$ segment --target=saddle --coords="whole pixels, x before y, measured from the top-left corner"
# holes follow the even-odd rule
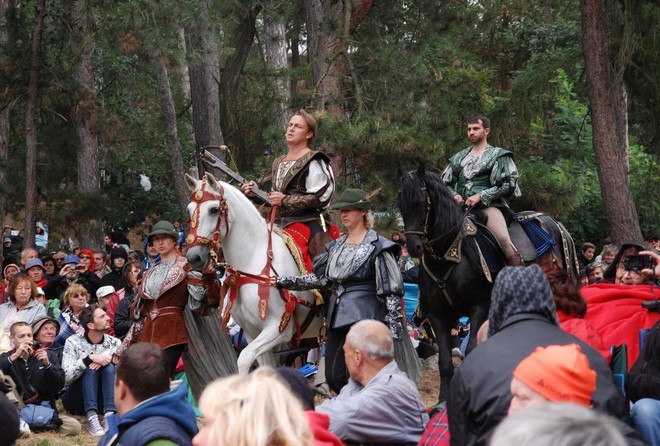
[[[548,253],[557,243],[547,231],[545,224],[541,218],[543,216],[549,218],[546,214],[532,211],[524,211],[516,214],[510,211],[503,213],[507,222],[509,234],[512,242],[521,254],[524,262],[530,262]],[[503,251],[497,240],[486,226],[488,220],[487,215],[482,211],[476,209],[469,214],[474,220],[479,229],[476,239],[482,254],[492,274],[496,276],[501,268],[500,264],[503,257]]]

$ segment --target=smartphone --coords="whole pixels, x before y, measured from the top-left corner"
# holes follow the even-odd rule
[[[628,255],[624,260],[624,269],[638,272],[644,269],[655,269],[655,262],[653,258],[649,256],[645,255]]]

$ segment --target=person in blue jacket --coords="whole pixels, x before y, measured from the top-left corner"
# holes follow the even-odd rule
[[[187,399],[187,385],[180,381],[173,381],[170,386],[170,367],[167,358],[155,343],[137,343],[128,348],[121,356],[117,365],[115,383],[115,402],[119,418],[111,419],[106,433],[98,444],[102,446],[116,445],[153,446],[185,446],[192,445],[192,439],[198,431],[195,412]]]

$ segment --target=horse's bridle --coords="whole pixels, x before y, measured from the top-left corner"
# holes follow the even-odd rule
[[[188,247],[209,245],[209,254],[212,258],[215,266],[221,265],[226,267],[229,300],[221,317],[223,329],[227,325],[233,304],[237,297],[239,288],[246,284],[256,284],[258,288],[259,302],[259,315],[262,321],[266,319],[268,310],[268,298],[271,288],[269,275],[271,271],[277,273],[273,268],[272,262],[274,257],[272,246],[272,233],[277,207],[271,209],[268,219],[268,243],[266,255],[267,260],[260,274],[254,274],[239,270],[227,264],[218,261],[220,246],[220,227],[223,220],[227,226],[225,237],[229,234],[230,228],[228,205],[224,195],[224,188],[219,183],[220,194],[216,194],[208,190],[208,180],[205,174],[202,179],[202,186],[192,194],[191,199],[196,205],[191,218],[189,235],[185,238]],[[283,289],[279,291],[285,305],[285,311],[281,318],[279,328],[280,333],[284,331],[290,320],[294,320],[298,339],[312,320],[308,317],[301,326],[295,313],[296,304],[311,306],[307,302],[292,295],[288,290]],[[219,200],[219,215],[211,238],[199,236],[197,232],[199,226],[201,206],[205,201]],[[310,316],[315,312],[310,311]]]
[[[428,236],[429,230],[429,217],[431,213],[431,199],[428,193],[426,183],[423,183],[420,189],[425,195],[426,199],[425,215],[423,229],[422,231],[414,231],[404,230],[404,235],[408,235],[408,234],[420,236],[425,251],[434,259],[441,259],[447,254],[439,255],[434,252],[433,244],[439,240],[450,234],[457,229],[459,229],[463,226],[463,222],[472,208],[467,208],[460,223],[450,229],[446,232],[430,240]],[[413,176],[410,172],[409,175]]]
[[[190,231],[186,239],[186,244],[188,247],[209,245],[209,254],[213,260],[215,266],[221,265],[218,259],[221,246],[219,242],[220,234],[220,226],[223,220],[226,225],[227,236],[230,226],[227,203],[224,194],[224,190],[220,184],[220,194],[211,193],[208,189],[208,181],[205,174],[202,179],[202,185],[200,189],[193,192],[190,200],[196,204],[190,222]],[[214,230],[210,239],[206,237],[199,236],[197,232],[199,224],[200,212],[202,203],[214,200],[219,201],[219,215]]]

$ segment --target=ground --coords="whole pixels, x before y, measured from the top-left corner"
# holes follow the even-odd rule
[[[67,446],[71,445],[90,446],[96,445],[99,439],[88,434],[86,430],[86,421],[85,417],[76,417],[81,423],[83,430],[81,434],[73,437],[65,437],[55,433],[45,433],[31,434],[28,438],[21,439],[17,442],[17,446]],[[437,356],[432,356],[426,360],[422,360],[422,377],[418,387],[425,406],[428,407],[436,404],[439,390],[439,377],[437,367]]]

